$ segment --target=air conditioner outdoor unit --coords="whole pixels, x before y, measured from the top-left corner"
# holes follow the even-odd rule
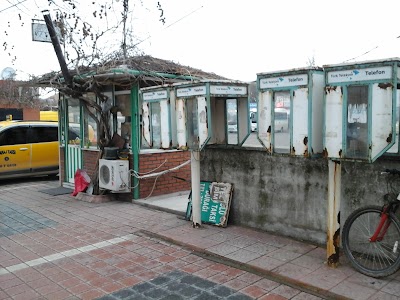
[[[129,187],[130,183],[129,176],[129,161],[125,160],[115,160],[99,159],[99,188],[106,189],[115,192],[128,192],[130,191]]]

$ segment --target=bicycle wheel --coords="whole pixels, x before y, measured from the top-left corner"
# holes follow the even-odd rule
[[[354,268],[361,273],[373,277],[378,278],[388,276],[396,272],[400,267],[400,221],[392,214],[389,215],[390,223],[386,233],[381,241],[370,242],[370,239],[379,225],[382,207],[376,206],[367,206],[354,211],[347,219],[344,225],[342,233],[342,244],[344,252]]]

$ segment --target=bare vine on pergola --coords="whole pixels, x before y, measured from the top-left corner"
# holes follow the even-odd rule
[[[95,68],[110,64],[110,60],[125,61],[132,55],[136,48],[132,48],[127,45],[127,40],[132,38],[132,34],[128,29],[127,23],[129,12],[129,0],[123,0],[122,5],[121,19],[113,26],[105,26],[100,32],[95,32],[94,27],[73,11],[78,7],[78,3],[72,0],[64,1],[70,8],[73,12],[57,11],[54,23],[60,30],[64,43],[68,43],[70,49],[74,51],[74,58],[70,58],[70,53],[66,51],[63,59],[69,61],[73,66],[74,75],[71,76],[69,68],[63,68],[63,64],[59,59],[64,79],[62,82],[58,82],[60,91],[67,96],[78,99],[86,108],[87,112],[98,125],[99,130],[98,141],[101,148],[108,145],[112,138],[109,126],[110,112],[112,108],[102,105],[107,102],[108,98],[102,91],[99,83],[92,79],[81,79],[82,71]],[[117,32],[119,27],[122,27],[122,38],[118,51],[112,51],[107,55],[105,49],[100,49],[99,40],[107,34]],[[98,19],[107,21],[108,17],[110,11],[115,11],[116,6],[121,4],[112,0],[100,4],[96,2],[98,9],[93,10],[92,16]],[[84,95],[88,93],[94,93],[100,101],[100,105]],[[165,22],[163,11],[160,3],[158,1],[157,8],[161,13],[160,21]],[[57,5],[61,1],[49,0],[49,4]],[[89,107],[95,109],[97,114],[92,113]],[[92,5],[96,5],[93,0]],[[87,49],[91,50],[87,54]]]

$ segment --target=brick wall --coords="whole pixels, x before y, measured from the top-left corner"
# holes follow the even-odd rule
[[[191,174],[190,164],[189,164],[173,172],[168,173],[159,177],[156,182],[155,182],[155,178],[143,179],[140,180],[140,198],[145,198],[150,194],[153,196],[172,193],[182,191],[191,190],[191,184],[190,182]],[[139,173],[144,173],[152,171],[161,165],[161,167],[153,172],[159,172],[176,167],[190,159],[190,151],[173,151],[171,152],[140,154],[139,159]],[[175,176],[186,180],[179,179],[172,176]],[[154,184],[156,184],[153,191],[151,194]]]
[[[23,110],[23,114],[24,120],[40,120],[40,113],[39,109],[35,109],[25,108]]]
[[[154,185],[156,178],[142,179],[140,181],[140,198],[144,198],[151,194],[153,196],[172,193],[182,191],[187,191],[191,189],[191,182],[190,184],[191,173],[190,164],[189,164],[177,170],[158,177],[155,186]],[[140,154],[139,159],[139,173],[147,173],[157,168],[159,168],[153,172],[159,172],[176,167],[190,159],[190,151],[173,151],[171,152]],[[96,165],[99,158],[99,151],[87,150],[83,150],[83,168],[92,179],[96,169]],[[65,149],[60,147],[60,174],[62,182],[65,182],[65,168],[64,159]],[[130,158],[130,169],[132,169],[132,158]],[[175,176],[184,179],[184,180],[173,177]],[[151,192],[154,186],[153,192]]]
[[[100,158],[100,151],[87,150],[83,150],[82,156],[83,164],[83,170],[85,170],[90,177],[91,178],[93,179],[95,174],[98,170],[97,168],[96,170],[96,165],[98,161]]]

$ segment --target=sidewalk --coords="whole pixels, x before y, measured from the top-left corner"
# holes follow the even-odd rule
[[[236,293],[226,298],[220,297],[216,299],[400,299],[400,271],[386,279],[373,279],[355,272],[347,263],[344,257],[340,258],[341,265],[334,270],[325,264],[326,250],[317,246],[246,228],[230,225],[226,228],[205,225],[199,229],[192,228],[191,223],[176,214],[126,202],[86,203],[68,195],[52,196],[39,191],[57,186],[59,182],[41,182],[33,185],[1,186],[0,205],[0,299],[96,299],[146,299],[137,297],[129,298],[125,288],[130,287],[129,293],[137,293],[145,282],[156,291],[155,282],[161,282],[159,274],[166,274],[163,280],[175,280],[185,272],[198,276],[189,279],[200,285],[220,284]],[[156,294],[148,292],[148,299],[160,299]]]

